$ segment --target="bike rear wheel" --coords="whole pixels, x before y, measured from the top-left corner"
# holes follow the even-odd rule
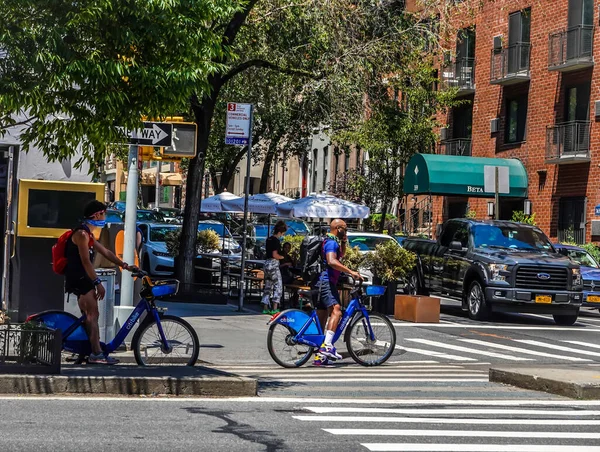
[[[349,332],[346,338],[346,343],[348,351],[353,360],[359,364],[367,367],[380,365],[386,362],[394,352],[396,343],[396,333],[394,327],[387,317],[378,313],[369,313],[369,320],[376,340],[371,340],[366,317],[361,315],[353,320],[349,328]]]
[[[269,328],[267,339],[267,347],[270,355],[277,364],[285,368],[293,368],[303,366],[311,357],[313,352],[313,348],[304,344],[293,343],[292,339],[298,333],[287,325],[279,323],[273,323]]]
[[[147,323],[142,323],[133,337],[132,344],[137,365],[182,365],[193,366],[198,358],[200,345],[198,337],[192,326],[184,320],[175,316],[165,315],[160,318],[162,329],[169,345],[169,349],[165,349],[159,332],[157,323],[153,320]]]

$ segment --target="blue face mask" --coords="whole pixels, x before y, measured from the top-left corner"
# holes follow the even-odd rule
[[[106,222],[105,220],[97,220],[87,219],[86,222],[88,224],[91,226],[96,227],[102,228],[105,226]]]

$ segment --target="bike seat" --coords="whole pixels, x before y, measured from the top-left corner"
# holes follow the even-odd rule
[[[298,290],[298,293],[299,295],[310,296],[312,292],[310,291],[312,290]]]

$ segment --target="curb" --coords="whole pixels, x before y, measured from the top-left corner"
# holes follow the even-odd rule
[[[202,396],[207,397],[244,397],[257,395],[257,379],[242,377],[155,377],[79,376],[31,375],[0,375],[0,394],[41,395],[66,394],[140,395]]]
[[[576,399],[600,400],[600,382],[596,383],[578,382],[548,378],[539,376],[534,373],[525,373],[503,369],[489,368],[489,382],[503,383],[522,388],[550,393]]]

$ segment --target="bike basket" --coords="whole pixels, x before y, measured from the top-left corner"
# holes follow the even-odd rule
[[[385,286],[371,285],[370,286],[366,286],[365,291],[365,295],[368,296],[381,296],[385,294],[386,288]]]
[[[175,280],[166,280],[164,281],[156,281],[154,286],[152,288],[152,295],[155,297],[160,297],[177,294],[179,286],[179,281]]]

